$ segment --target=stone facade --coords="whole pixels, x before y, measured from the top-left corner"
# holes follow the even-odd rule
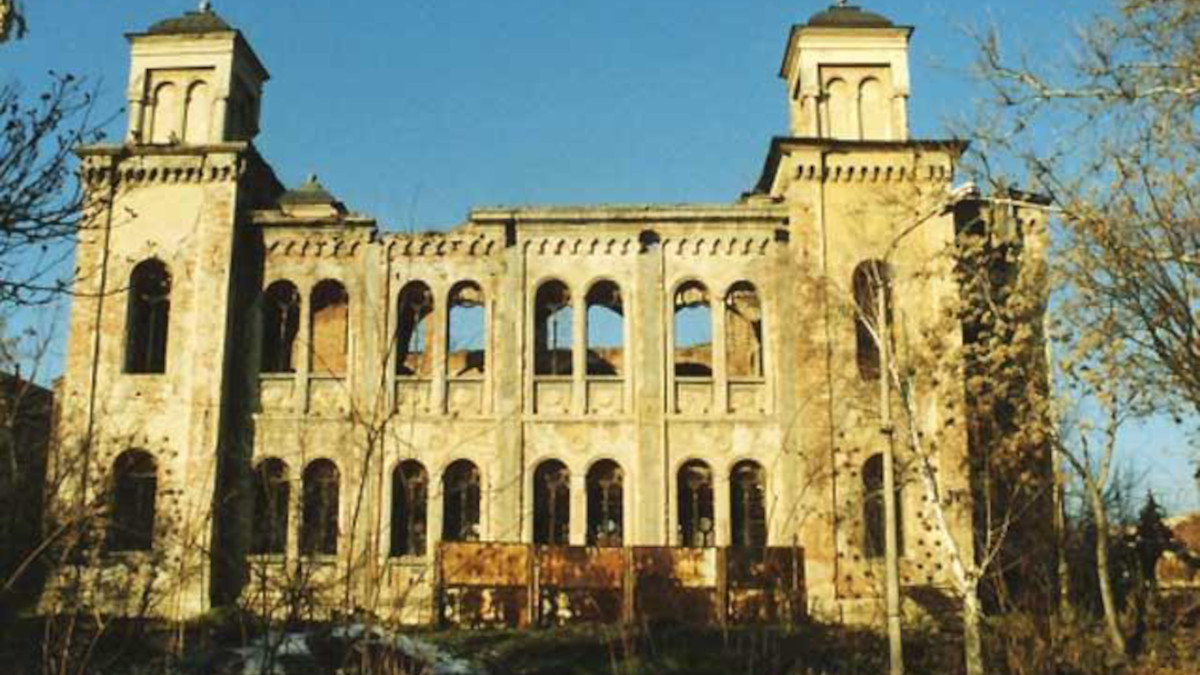
[[[957,290],[942,252],[957,232],[950,188],[963,143],[908,139],[908,47],[911,29],[855,9],[837,6],[792,29],[782,66],[793,135],[774,139],[759,183],[732,204],[475,209],[466,223],[447,232],[397,234],[346,208],[314,180],[287,191],[252,144],[266,72],[243,36],[210,11],[190,13],[130,36],[129,129],[124,144],[82,148],[83,175],[101,213],[78,244],[81,292],[72,309],[62,444],[84,453],[77,492],[95,496],[113,489],[117,524],[152,534],[127,540],[106,558],[134,562],[119,573],[93,565],[96,577],[145,579],[152,566],[165,593],[153,612],[188,617],[252,592],[261,577],[286,574],[296,561],[312,561],[320,575],[387,579],[379,595],[353,580],[350,603],[422,621],[435,543],[445,538],[583,545],[803,546],[809,609],[822,616],[862,618],[877,610],[883,564],[868,551],[863,469],[887,440],[880,430],[878,378],[865,370],[854,300],[855,273],[866,261],[887,260],[898,341],[932,327]],[[944,551],[919,490],[902,490],[903,578],[909,585],[945,585]],[[920,412],[942,435],[939,462],[945,489],[969,494],[966,427],[949,422],[963,402],[952,392]],[[971,532],[969,503],[951,514],[960,533]],[[125,475],[141,479],[141,492],[111,487]],[[149,526],[135,513],[151,507]]]

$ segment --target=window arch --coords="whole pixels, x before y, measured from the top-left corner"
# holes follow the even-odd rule
[[[569,541],[570,517],[570,478],[569,471],[563,463],[556,460],[546,460],[538,466],[534,474],[534,543],[550,545],[567,545]]]
[[[677,486],[678,526],[680,545],[690,547],[710,547],[715,545],[715,527],[712,471],[708,464],[699,460],[693,460],[684,464],[678,471]]]
[[[294,344],[299,331],[300,315],[300,297],[296,286],[288,280],[278,280],[269,285],[263,295],[262,314],[263,324],[262,341],[261,372],[270,373],[291,373],[295,371],[294,360]]]
[[[148,550],[152,548],[156,513],[157,469],[155,459],[145,451],[134,449],[121,453],[114,462],[112,480],[112,511],[107,536],[109,549],[113,551],[127,551]]]
[[[428,377],[432,372],[430,351],[433,323],[430,319],[434,308],[432,293],[427,285],[419,281],[413,281],[405,285],[401,291],[397,300],[396,355],[396,374],[403,376],[415,376]]]
[[[483,376],[486,368],[486,329],[485,298],[482,290],[476,282],[464,281],[454,285],[450,291],[448,307],[447,356],[447,373],[453,377]]]
[[[282,554],[286,552],[290,506],[290,489],[287,466],[282,460],[275,458],[261,460],[254,470],[254,493],[251,551],[254,554]]]
[[[890,126],[891,110],[890,102],[885,99],[883,85],[878,79],[871,77],[860,82],[858,100],[861,136],[862,140],[889,140],[891,136]]]
[[[588,527],[587,532],[587,546],[618,547],[623,546],[623,471],[617,463],[611,460],[601,460],[593,465],[589,470],[586,478]]]
[[[856,358],[860,377],[864,380],[876,380],[880,377],[881,363],[880,336],[886,334],[891,342],[892,309],[890,271],[886,264],[877,260],[869,260],[858,264],[853,273],[852,283],[855,306]],[[881,295],[885,319],[882,323],[878,320]]]
[[[763,376],[764,371],[763,360],[764,353],[762,329],[762,308],[760,298],[754,285],[744,280],[731,286],[725,297],[726,369],[730,377],[758,378]]]
[[[712,377],[712,315],[709,293],[705,285],[697,281],[690,281],[681,285],[674,294],[674,372],[677,377]]]
[[[332,555],[337,554],[339,526],[338,520],[339,510],[339,487],[340,479],[339,470],[333,462],[327,459],[319,459],[309,463],[302,476],[302,522],[300,544],[301,555]]]
[[[349,297],[343,285],[336,280],[323,280],[314,287],[311,294],[311,351],[313,372],[337,376],[343,376],[346,371],[349,347]]]
[[[852,116],[854,109],[853,93],[849,84],[841,78],[835,78],[828,81],[825,86],[825,97],[826,125],[824,136],[829,138],[840,139],[858,139],[853,127]]]
[[[481,484],[479,469],[470,460],[457,460],[447,467],[443,475],[442,483],[443,495],[443,525],[442,540],[454,542],[479,541],[480,512]]]
[[[550,280],[541,284],[535,293],[534,360],[536,375],[571,375],[573,368],[573,333],[574,311],[570,289],[562,281]]]
[[[426,551],[427,523],[428,474],[423,466],[415,460],[406,460],[397,465],[392,473],[392,501],[390,555],[394,557],[424,555]]]
[[[130,275],[126,335],[125,371],[129,373],[164,373],[166,365],[170,312],[171,276],[165,264],[156,259],[148,259],[135,266]]]
[[[624,311],[621,289],[614,281],[602,280],[592,285],[585,298],[586,310],[586,352],[587,376],[621,376],[624,359]]]
[[[209,142],[210,104],[209,88],[204,81],[197,81],[188,88],[186,104],[184,109],[183,134],[183,140],[188,143],[195,144],[203,144]]]
[[[885,492],[884,488],[885,482],[883,455],[877,453],[868,458],[862,468],[863,511],[862,516],[864,531],[863,547],[865,558],[879,558],[884,556],[886,548],[886,517],[884,499]],[[894,487],[894,496],[896,508],[896,534],[898,555],[903,555],[904,547],[903,535],[902,496],[900,482],[896,481]]]
[[[159,85],[153,92],[151,125],[150,132],[150,142],[154,144],[165,144],[179,141],[180,108],[177,87],[169,81]]]
[[[735,465],[730,476],[731,518],[732,542],[734,547],[755,548],[764,548],[767,544],[767,528],[765,502],[765,473],[757,462],[746,460]]]

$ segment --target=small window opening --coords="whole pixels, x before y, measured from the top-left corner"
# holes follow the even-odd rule
[[[760,465],[750,460],[736,464],[731,474],[731,518],[732,540],[734,546],[748,548],[764,548],[767,544],[767,535],[765,501],[764,473]]]
[[[454,542],[472,542],[480,540],[480,473],[474,464],[466,460],[458,460],[451,464],[446,470],[443,476],[443,525],[442,540]]]
[[[448,319],[449,325],[447,344],[447,371],[451,377],[462,377],[483,376],[486,368],[486,321],[484,296],[481,288],[473,282],[460,282],[453,287],[450,294]]]
[[[612,281],[601,281],[592,286],[585,299],[587,310],[586,318],[587,328],[587,376],[621,376],[624,357],[624,310],[620,288]]]
[[[569,540],[570,508],[570,479],[568,470],[561,462],[550,460],[539,465],[534,474],[534,543],[549,545],[567,545]]]
[[[326,280],[317,284],[312,291],[311,309],[312,335],[312,371],[316,373],[337,376],[344,376],[346,372],[349,348],[349,297],[343,285],[335,280]]]
[[[677,483],[678,501],[679,532],[680,544],[687,547],[715,547],[715,531],[713,485],[713,472],[705,462],[694,460],[686,463],[679,470]]]
[[[301,555],[336,555],[338,545],[339,481],[339,471],[332,461],[325,459],[314,460],[305,470],[302,479],[303,504],[300,549]]]
[[[862,470],[863,500],[864,554],[866,558],[879,558],[885,556],[886,544],[886,517],[884,499],[884,469],[883,456],[875,453],[864,464]],[[904,548],[902,520],[902,495],[900,485],[897,480],[894,490],[896,509],[896,521],[897,549],[898,555],[903,555]]]
[[[588,518],[587,541],[588,546],[607,547],[619,547],[623,545],[623,472],[619,465],[610,460],[603,460],[594,464],[587,474],[587,514]]]
[[[392,521],[390,555],[394,557],[405,556],[420,556],[426,553],[427,527],[427,510],[428,476],[424,468],[419,462],[409,460],[401,463],[394,469],[392,477]]]
[[[152,456],[142,450],[130,450],[121,454],[114,463],[113,478],[112,512],[107,534],[109,551],[141,551],[152,549],[156,510],[157,470],[155,461]]]
[[[571,375],[573,364],[573,328],[574,312],[569,288],[560,281],[548,281],[538,288],[535,297],[535,375]]]
[[[726,366],[730,377],[749,378],[762,378],[763,371],[762,309],[758,294],[754,286],[747,282],[739,282],[731,287],[725,299],[726,353]]]
[[[433,296],[428,286],[420,282],[411,282],[404,287],[399,295],[398,304],[396,338],[396,374],[402,376],[429,377],[433,371],[429,350],[432,334]]]
[[[254,472],[254,518],[252,524],[251,554],[284,554],[286,550],[290,504],[290,486],[288,482],[286,464],[279,459],[271,458],[260,461]]]
[[[295,285],[288,281],[281,280],[273,283],[265,291],[263,300],[262,373],[291,373],[295,371],[293,354],[300,321],[300,297]]]
[[[700,377],[707,378],[712,376],[712,321],[710,300],[708,290],[703,284],[693,281],[683,285],[676,291],[674,299],[674,372],[677,377]]]
[[[166,266],[160,261],[153,259],[140,262],[133,270],[130,277],[126,343],[126,373],[164,373],[166,365],[170,308],[171,278]]]
[[[853,290],[855,305],[856,346],[857,366],[862,380],[876,380],[880,377],[881,365],[880,335],[887,333],[890,340],[892,320],[892,307],[890,293],[890,275],[887,266],[879,261],[872,260],[864,262],[857,266],[853,274]],[[878,320],[881,294],[885,311],[885,321],[883,326]]]

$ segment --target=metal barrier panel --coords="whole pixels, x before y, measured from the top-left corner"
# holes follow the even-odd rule
[[[516,627],[530,625],[530,598],[532,558],[528,545],[495,543],[454,543],[441,543],[438,554],[438,615],[440,623],[463,627]]]
[[[727,590],[726,609],[728,621],[735,624],[767,624],[792,623],[803,618],[805,607],[803,592],[803,574],[802,555],[799,548],[779,548],[745,549],[731,548],[726,551],[726,586]]]
[[[538,622],[543,625],[563,625],[573,623],[617,623],[623,619],[624,581],[626,566],[624,548],[550,547],[542,546],[537,548],[536,573],[538,589]]]
[[[713,625],[719,623],[721,616],[718,583],[717,549],[708,548],[635,547],[633,551],[633,574],[635,581],[633,614],[636,619],[651,621],[671,621],[699,625]]]

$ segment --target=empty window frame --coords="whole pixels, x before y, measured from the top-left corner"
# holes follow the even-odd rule
[[[618,547],[623,546],[623,470],[616,462],[609,460],[600,460],[589,469],[586,479],[587,501],[587,546]]]
[[[250,550],[252,554],[285,554],[287,541],[290,506],[290,488],[286,463],[273,457],[259,461],[253,472],[253,515]]]
[[[311,368],[314,373],[338,376],[345,376],[349,350],[349,297],[343,285],[336,280],[323,280],[314,287],[311,294],[311,347],[312,363]]]
[[[767,529],[765,501],[765,475],[761,465],[752,461],[742,461],[735,465],[730,475],[731,521],[732,545],[736,547],[751,548],[764,548],[767,544]]]
[[[165,265],[157,259],[149,259],[138,264],[130,275],[126,333],[125,371],[129,373],[165,373],[167,351],[170,309],[171,277]]]
[[[570,476],[566,466],[556,460],[549,460],[539,464],[534,474],[534,543],[549,545],[567,545],[569,541],[570,519]]]
[[[884,499],[884,463],[882,454],[875,454],[866,460],[862,468],[862,518],[864,531],[863,547],[865,558],[879,558],[885,556],[886,542],[886,517]],[[896,509],[896,521],[897,549],[898,555],[903,555],[904,545],[903,539],[902,494],[898,480],[894,487],[894,493]]]
[[[892,311],[890,292],[890,273],[886,264],[876,260],[870,260],[859,264],[854,271],[852,281],[855,307],[856,357],[860,377],[864,380],[878,380],[881,370],[881,335],[891,335]],[[884,323],[878,320],[881,300],[884,308]]]
[[[442,540],[453,542],[471,542],[480,540],[480,515],[481,483],[479,469],[469,460],[458,460],[449,465],[443,475],[442,483],[443,497],[443,523]]]
[[[392,473],[392,500],[390,554],[393,557],[408,556],[422,556],[426,553],[427,525],[428,475],[425,469],[418,461],[406,460],[397,465]]]
[[[184,111],[183,132],[183,139],[186,143],[195,144],[203,144],[209,141],[209,133],[211,110],[211,100],[207,84],[201,80],[189,86]]]
[[[585,296],[586,312],[586,367],[588,376],[621,376],[624,359],[624,310],[620,287],[614,282],[605,280],[593,284]]]
[[[726,369],[730,378],[761,378],[764,372],[763,359],[764,352],[762,328],[762,306],[757,290],[751,283],[743,281],[732,285],[725,296]]]
[[[712,314],[709,293],[706,287],[698,281],[690,281],[681,285],[674,294],[673,310],[674,348],[673,355],[675,377],[698,377],[707,378],[712,376]]]
[[[289,281],[279,280],[268,286],[263,295],[262,310],[263,327],[262,338],[261,373],[291,373],[295,371],[294,356],[294,346],[299,331],[300,317],[300,296],[295,285]]]
[[[684,464],[679,470],[677,480],[678,529],[680,545],[687,547],[711,547],[715,545],[714,495],[713,488],[713,474],[711,468],[703,461],[693,460]]]
[[[447,373],[452,377],[481,377],[486,371],[486,330],[485,299],[481,287],[474,282],[464,281],[457,284],[451,289],[448,306],[447,357]]]
[[[432,317],[434,306],[432,293],[427,285],[418,281],[407,283],[399,294],[397,305],[397,322],[395,339],[396,357],[396,375],[410,377],[429,377],[432,373],[432,366],[430,350],[433,324]]]
[[[561,281],[553,280],[541,284],[535,293],[534,360],[536,375],[571,375],[573,366],[573,330],[574,312],[570,289]]]
[[[305,555],[333,555],[337,554],[339,525],[338,521],[339,507],[339,487],[340,477],[338,469],[332,461],[325,459],[319,459],[309,463],[302,476],[302,517],[300,543],[300,554]]]
[[[157,469],[155,459],[145,451],[133,449],[120,454],[114,463],[112,477],[112,511],[107,533],[107,548],[112,551],[143,551],[152,549],[156,513]]]

